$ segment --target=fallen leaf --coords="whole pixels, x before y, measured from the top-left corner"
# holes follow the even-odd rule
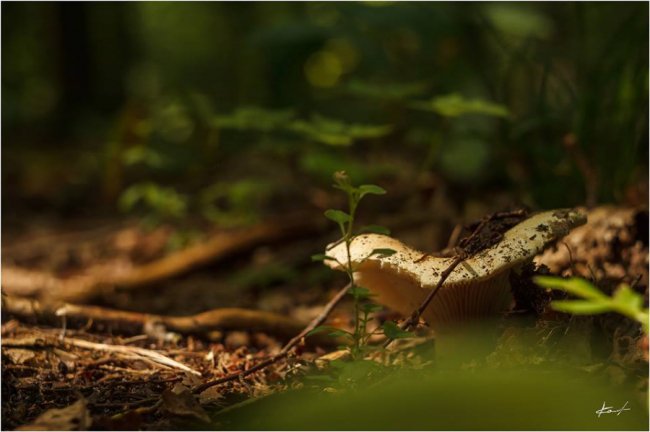
[[[351,356],[349,350],[345,349],[346,350],[342,350],[334,351],[317,358],[315,362],[317,367],[320,369],[324,368],[328,366],[330,362],[337,360],[347,359]]]
[[[219,400],[223,398],[223,395],[219,391],[217,386],[213,386],[200,393],[199,398],[200,404],[205,405],[215,403]]]
[[[67,407],[60,409],[51,409],[46,411],[38,417],[31,423],[17,428],[17,430],[63,430],[67,431],[86,430],[90,428],[92,421],[86,403],[85,399],[82,398]]]
[[[171,389],[166,390],[162,393],[163,407],[171,414],[181,416],[187,416],[195,418],[204,422],[207,423],[211,420],[206,412],[197,401],[189,389],[181,384],[177,384]]]
[[[30,350],[26,349],[21,349],[15,348],[17,349],[11,348],[13,349],[4,349],[3,352],[9,359],[13,364],[19,364],[21,365],[34,358],[35,356],[34,352]]]
[[[184,385],[183,386],[191,388],[204,383],[204,380],[194,375],[187,373],[183,376],[183,377],[182,381],[178,384]]]

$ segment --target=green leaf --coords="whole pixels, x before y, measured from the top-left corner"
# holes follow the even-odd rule
[[[225,129],[265,131],[266,132],[285,127],[293,121],[294,117],[294,113],[289,110],[284,111],[280,110],[269,110],[257,107],[241,107],[232,113],[216,117],[213,121],[213,125],[219,128]]]
[[[397,339],[413,337],[412,333],[402,330],[395,322],[391,321],[386,321],[382,326],[383,331],[386,336],[391,339]]]
[[[345,88],[350,94],[364,98],[384,100],[393,100],[397,101],[419,96],[427,92],[429,87],[428,83],[420,82],[398,83],[375,83],[353,80],[348,83]]]
[[[388,134],[392,131],[392,126],[386,125],[369,125],[345,123],[340,121],[331,119],[318,115],[314,115],[309,121],[301,120],[297,120],[292,122],[288,125],[287,129],[308,139],[331,146],[350,146],[355,140],[362,139],[378,138]]]
[[[641,323],[646,333],[648,333],[648,311],[643,309],[643,297],[634,291],[627,284],[622,284],[611,298],[599,291],[594,285],[583,279],[579,278],[562,279],[557,277],[543,276],[534,277],[536,283],[545,288],[562,290],[587,300],[577,300],[555,301],[551,303],[551,307],[556,310],[576,314],[596,314],[608,312],[617,312]]]
[[[382,195],[386,194],[386,190],[376,185],[368,184],[364,185],[359,186],[358,190],[360,194],[360,198],[368,194],[378,195]]]
[[[134,210],[136,206],[140,204],[148,210],[152,216],[154,215],[160,218],[177,219],[185,217],[188,205],[188,198],[172,188],[164,187],[152,182],[136,183],[123,192],[119,199],[119,206],[124,211],[129,211]]]
[[[390,230],[387,228],[382,226],[376,225],[369,225],[361,228],[360,231],[362,233],[373,233],[386,235],[390,235]]]
[[[648,334],[649,332],[650,322],[649,313],[648,309],[644,309],[646,310],[641,311],[636,314],[635,319],[642,324],[645,333]]]
[[[362,305],[361,306],[361,310],[364,312],[369,314],[377,312],[383,310],[383,307],[379,305],[372,303],[366,303]]]
[[[348,332],[344,330],[338,329],[329,333],[328,335],[332,337],[344,337],[348,338],[352,340],[354,339],[353,335],[349,332]]]
[[[595,300],[604,300],[609,299],[592,284],[581,278],[575,278],[565,279],[557,277],[547,276],[538,276],[533,279],[537,284],[545,288],[562,290],[579,297]]]
[[[339,371],[338,379],[341,384],[346,385],[364,380],[370,378],[375,374],[382,370],[382,366],[378,363],[374,361],[363,359],[365,360],[359,360],[352,362],[345,362],[339,367]]]
[[[336,258],[323,254],[316,254],[311,256],[311,260],[315,262],[324,261],[329,260],[336,261]]]
[[[554,301],[550,304],[553,309],[559,311],[579,315],[598,314],[612,311],[610,304],[602,302],[596,302],[588,300],[566,300],[560,301]]]
[[[378,249],[373,249],[373,251],[367,256],[370,257],[376,255],[381,258],[388,257],[389,257],[395,254],[396,252],[395,250],[388,248],[376,248]]]
[[[351,216],[345,212],[339,210],[329,209],[324,212],[325,217],[337,223],[342,226],[351,221]]]
[[[125,164],[130,166],[132,165],[141,164],[153,168],[162,168],[166,163],[165,158],[157,151],[147,146],[140,145],[128,149],[123,153],[122,158]]]
[[[424,102],[415,102],[410,105],[412,108],[420,110],[431,111],[446,117],[455,117],[468,114],[478,114],[495,116],[500,117],[507,117],[509,113],[506,107],[502,105],[479,99],[468,99],[458,94],[450,94],[448,95],[440,96]]]
[[[363,299],[368,298],[372,296],[372,294],[369,289],[363,287],[355,286],[354,286],[349,290],[349,294],[356,298],[357,299]]]
[[[622,284],[617,290],[614,294],[612,299],[616,306],[622,309],[629,311],[629,313],[634,313],[642,308],[643,304],[643,297],[638,293],[633,290],[630,286],[626,284]]]
[[[493,3],[487,4],[483,10],[491,28],[500,34],[513,40],[520,38],[520,40],[529,39],[542,39],[547,38],[552,34],[554,29],[553,22],[548,16],[540,11],[530,8],[526,8],[521,4],[503,2],[505,3]]]
[[[341,335],[341,332],[350,336],[349,332],[333,326],[323,325],[324,326],[319,326],[307,333],[307,336],[315,335],[316,334],[326,332],[330,332],[329,335],[333,335],[335,334],[337,336]]]

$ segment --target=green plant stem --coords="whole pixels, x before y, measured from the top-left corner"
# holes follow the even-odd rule
[[[358,288],[354,281],[354,271],[351,256],[350,248],[353,237],[353,229],[355,216],[358,200],[354,194],[350,194],[348,199],[350,212],[350,221],[348,222],[347,229],[344,235],[346,247],[347,261],[347,273],[353,290]],[[357,295],[354,295],[354,313],[355,319],[353,336],[354,340],[353,346],[351,351],[352,357],[356,358],[359,354],[363,335],[361,327],[360,310],[359,299]]]

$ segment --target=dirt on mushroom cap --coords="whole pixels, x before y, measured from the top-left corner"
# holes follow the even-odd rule
[[[435,288],[436,295],[422,312],[422,317],[437,330],[454,328],[459,323],[503,312],[511,306],[512,296],[509,281],[510,270],[529,262],[549,244],[568,233],[573,227],[583,224],[587,218],[581,212],[574,210],[556,210],[536,214],[517,224],[502,234],[495,231],[475,243],[466,242],[475,250],[480,250],[459,263],[457,257],[434,257],[408,247],[398,240],[384,235],[372,234],[356,236],[350,244],[350,257],[355,268],[355,282],[376,294],[376,301],[407,316],[420,307],[425,299]],[[339,243],[328,248],[326,254],[335,260],[326,260],[326,264],[333,268],[342,270],[348,260],[347,244]],[[390,256],[376,253],[377,249],[391,249],[396,252]],[[485,218],[469,239],[477,238],[476,233],[487,224]],[[479,245],[498,242],[481,251]],[[458,265],[452,271],[448,270],[455,261]]]
[[[586,217],[582,212],[572,209],[563,209],[538,213],[514,226],[506,232],[498,243],[471,256],[448,277],[444,286],[466,283],[471,280],[482,281],[490,278],[512,267],[527,261],[543,250],[548,244],[564,236],[573,228],[586,222]],[[350,246],[351,259],[357,266],[357,272],[373,268],[390,271],[397,275],[411,279],[421,287],[427,289],[436,286],[442,272],[450,263],[453,258],[444,258],[429,256],[423,257],[423,253],[407,246],[394,238],[377,234],[367,234],[356,237]],[[327,249],[327,254],[342,262],[346,261],[347,257],[344,243]],[[374,249],[388,248],[397,251],[393,256],[370,255]],[[340,268],[336,262],[328,260],[327,264],[334,268]]]

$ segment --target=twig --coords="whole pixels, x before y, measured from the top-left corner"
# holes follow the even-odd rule
[[[466,250],[490,221],[511,217],[518,217],[526,215],[526,211],[520,209],[515,211],[499,212],[488,215],[481,220],[471,234],[460,241],[459,245],[456,249],[456,254],[453,260],[441,274],[437,284],[434,288],[427,296],[420,306],[414,311],[408,319],[403,322],[399,327],[403,330],[407,330],[416,325],[425,309],[426,309],[446,280],[456,267],[470,256]],[[384,348],[388,347],[392,342],[393,338],[388,338],[384,344]],[[420,261],[424,259],[427,255],[426,253],[415,262]]]
[[[119,402],[101,403],[97,403],[89,402],[88,404],[96,408],[125,408],[125,410],[145,404],[152,402],[156,402],[160,399],[157,397],[152,397],[154,398],[141,399],[129,402]]]
[[[298,335],[293,338],[282,348],[280,352],[272,356],[266,360],[252,367],[245,370],[227,375],[218,379],[201,384],[194,388],[193,393],[200,393],[213,386],[218,385],[245,377],[270,365],[287,356],[291,349],[301,341],[310,332],[323,323],[337,304],[339,303],[351,288],[351,284],[348,284],[337,293],[335,297],[330,300],[321,313],[306,326]]]
[[[422,303],[413,313],[401,326],[402,330],[407,330],[418,323],[421,315],[428,306],[439,290],[445,281],[458,265],[467,258],[467,254],[461,249],[458,254],[449,265],[441,274],[441,276],[435,288],[430,292]]]
[[[633,280],[630,285],[630,288],[635,289],[637,285],[641,279],[643,275],[639,274]]]
[[[565,246],[568,252],[569,256],[569,260],[570,268],[574,276],[576,273],[573,257],[573,255],[570,246],[564,241],[560,242]]]
[[[584,180],[586,198],[585,203],[588,208],[593,208],[596,204],[598,200],[598,190],[599,182],[598,173],[589,159],[579,146],[575,134],[569,133],[563,139],[563,146],[571,158],[572,158]]]
[[[82,348],[129,354],[135,354],[149,359],[157,363],[174,368],[180,369],[195,375],[201,376],[200,372],[181,363],[163,355],[155,351],[138,347],[128,346],[112,345],[100,343],[96,343],[80,339],[64,338],[64,342],[65,342],[77,347]]]
[[[418,323],[421,315],[433,299],[448,277],[459,264],[467,258],[467,256],[464,251],[460,250],[460,251],[450,264],[441,274],[441,276],[435,288],[430,292],[422,303],[411,315],[408,319],[403,322],[399,327],[403,330],[407,330]],[[388,338],[383,345],[384,349],[392,343],[394,339]]]
[[[130,412],[133,412],[139,414],[147,414],[154,411],[162,405],[162,399],[158,398],[151,398],[146,401],[152,401],[157,399],[157,401],[154,405],[146,407],[138,407],[134,409],[130,407],[115,414],[110,418],[114,420],[118,420],[123,417]]]
[[[79,348],[86,349],[118,353],[135,358],[141,358],[162,365],[182,370],[195,375],[201,376],[200,372],[155,351],[137,347],[105,344],[92,342],[80,339],[69,338],[65,337],[62,342]],[[2,341],[2,347],[31,347],[56,346],[60,343],[45,338],[35,337],[19,339],[4,338]]]

